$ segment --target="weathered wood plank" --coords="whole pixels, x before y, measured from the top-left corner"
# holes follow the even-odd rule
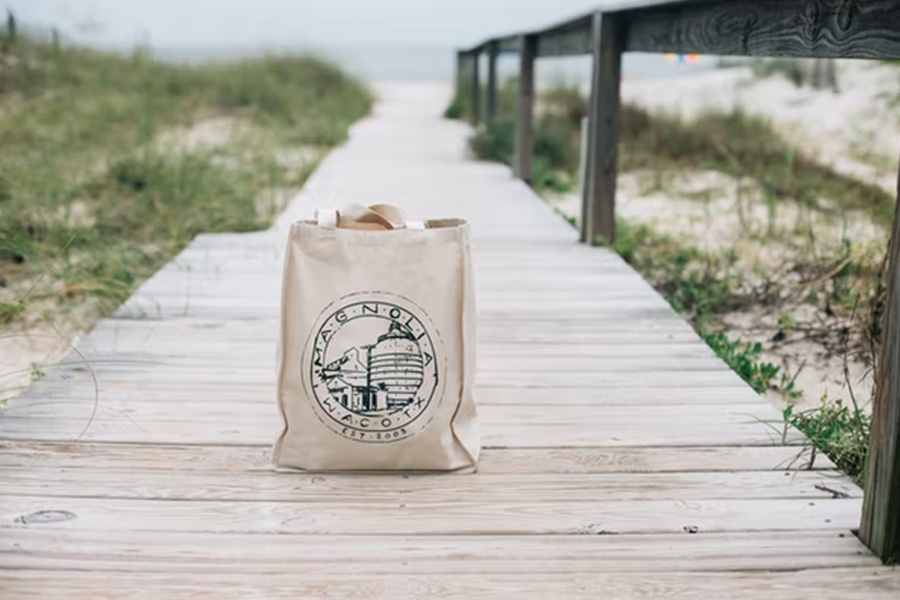
[[[597,406],[601,405],[630,406],[684,405],[686,410],[714,412],[715,406],[749,404],[759,400],[755,392],[739,384],[731,386],[692,387],[631,385],[622,387],[609,386],[584,388],[572,387],[553,389],[534,387],[480,387],[475,391],[479,405],[554,405]],[[99,389],[100,406],[104,409],[136,407],[148,402],[152,403],[165,402],[196,405],[198,410],[208,403],[271,405],[274,392],[274,383],[265,384],[188,382],[154,382],[104,381]],[[44,380],[39,388],[21,397],[8,401],[9,408],[40,402],[65,403],[93,403],[97,398],[97,390],[91,381],[74,383],[70,380]]]
[[[738,532],[723,534],[686,535],[682,534],[625,536],[354,536],[151,532],[124,536],[112,532],[74,531],[43,529],[7,529],[0,538],[0,568],[132,572],[197,573],[268,573],[308,571],[320,575],[345,575],[352,564],[355,571],[373,575],[396,574],[539,573],[546,574],[621,573],[647,570],[647,564],[666,563],[666,571],[787,571],[855,566],[876,567],[879,563],[852,534],[838,531]]]
[[[873,409],[867,480],[867,494],[860,526],[860,538],[888,564],[900,563],[900,180],[898,180],[898,204],[895,214],[888,261],[886,310],[883,322],[881,348],[877,366],[876,392]]]
[[[368,535],[597,535],[603,532],[623,534],[673,533],[742,531],[849,530],[857,526],[861,501],[857,499],[719,499],[661,500],[572,502],[561,499],[549,504],[526,501],[484,503],[460,501],[459,496],[446,503],[415,503],[398,496],[392,504],[371,504],[365,499],[344,503],[332,503],[215,501],[209,500],[173,501],[84,498],[52,498],[40,496],[4,496],[0,498],[0,528],[45,528],[74,530],[281,533]],[[54,511],[65,519],[42,524],[40,511]]]
[[[862,492],[852,483],[835,471],[775,471],[605,474],[560,474],[534,478],[532,474],[492,474],[478,473],[468,477],[437,477],[421,474],[323,474],[290,476],[262,470],[239,473],[213,473],[162,471],[155,469],[63,469],[31,466],[24,468],[4,468],[0,480],[0,495],[63,498],[124,498],[128,499],[262,501],[317,503],[358,502],[362,496],[371,506],[395,504],[399,497],[409,504],[446,504],[461,496],[474,503],[501,503],[526,498],[533,503],[553,503],[563,497],[567,502],[661,500],[675,497],[684,500],[773,498],[823,500],[836,496],[862,498]]]
[[[830,58],[900,58],[900,5],[893,0],[740,0],[727,2],[684,3],[628,12],[628,33],[625,43],[625,51],[692,53],[739,56],[764,56]]]
[[[592,28],[591,17],[587,16],[570,22],[561,27],[543,31],[538,34],[536,53],[538,57],[557,57],[570,56],[590,53],[592,44]]]
[[[484,449],[477,471],[482,474],[566,474],[719,471],[784,471],[833,468],[830,462],[820,455],[810,464],[811,454],[798,447],[776,446],[706,446],[708,447],[564,448]],[[0,445],[0,467],[7,468],[41,467],[63,469],[126,469],[192,471],[239,473],[270,469],[271,444],[254,446],[105,444],[2,441]]]
[[[683,573],[660,570],[644,572],[562,574],[550,577],[546,573],[410,574],[382,575],[374,580],[371,574],[346,572],[333,575],[321,575],[312,571],[263,573],[250,577],[242,573],[140,573],[27,570],[2,572],[0,583],[11,600],[42,597],[102,600],[120,599],[123,594],[138,600],[179,599],[208,599],[213,589],[217,599],[243,599],[259,596],[261,590],[271,599],[321,598],[324,591],[333,597],[402,600],[461,598],[480,600],[515,597],[520,600],[543,600],[556,597],[577,600],[655,598],[694,600],[705,598],[727,598],[731,600],[758,600],[761,596],[773,600],[793,600],[811,598],[818,600],[895,600],[900,587],[894,570],[887,568],[866,567],[777,573],[763,571],[747,572],[697,572]]]
[[[480,410],[484,423],[484,444],[489,447],[598,447],[800,444],[803,438],[794,430],[782,431],[779,414],[763,404],[747,405],[728,404],[719,411],[710,411],[708,405],[700,407],[659,405],[555,406],[549,402],[543,405],[482,405]],[[261,407],[255,403],[206,404],[179,410],[182,403],[149,402],[129,405],[125,411],[88,401],[74,405],[50,400],[17,407],[7,412],[0,421],[0,436],[10,439],[61,440],[160,443],[253,444],[271,443],[281,429],[281,419],[273,405]],[[195,425],[204,422],[202,429]]]

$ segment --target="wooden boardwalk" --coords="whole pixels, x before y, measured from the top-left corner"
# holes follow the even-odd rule
[[[272,230],[258,234],[201,236],[140,289],[124,307],[79,343],[94,372],[73,355],[0,416],[0,598],[16,598],[508,598],[545,600],[569,598],[884,599],[900,597],[900,572],[882,567],[850,531],[858,526],[861,492],[819,459],[809,470],[798,437],[777,435],[765,422],[780,416],[737,377],[634,271],[609,251],[576,244],[577,233],[503,167],[464,159],[467,127],[438,118],[447,93],[442,87],[387,87],[374,115],[356,128],[348,145],[332,153]],[[465,216],[473,222],[480,322],[478,392],[486,448],[476,475],[334,475],[276,474],[268,470],[268,449],[281,428],[273,390],[281,254],[288,222],[312,212],[315,201],[396,202],[415,216]]]

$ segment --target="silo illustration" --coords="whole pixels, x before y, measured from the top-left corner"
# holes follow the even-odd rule
[[[409,330],[397,323],[392,322],[388,332],[380,336],[377,341],[369,350],[369,384],[372,389],[384,392],[388,409],[401,407],[411,403],[423,381],[423,358],[420,346]]]

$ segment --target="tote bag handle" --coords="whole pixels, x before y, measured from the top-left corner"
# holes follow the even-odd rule
[[[363,230],[426,229],[425,221],[406,220],[401,210],[394,205],[386,204],[375,204],[368,207],[358,204],[353,204],[340,211],[333,209],[317,209],[316,214],[316,223],[322,227]]]

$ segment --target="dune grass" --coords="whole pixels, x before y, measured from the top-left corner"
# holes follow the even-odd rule
[[[142,50],[124,57],[82,48],[55,48],[50,44],[22,36],[15,40],[0,39],[0,324],[20,318],[41,300],[51,301],[41,309],[49,319],[84,302],[96,303],[98,316],[115,308],[143,279],[170,259],[199,232],[254,231],[268,226],[279,206],[263,200],[266,190],[298,187],[314,165],[305,162],[298,166],[280,158],[279,152],[288,148],[323,149],[344,141],[349,125],[369,111],[373,98],[363,85],[335,66],[311,56],[274,56],[201,66],[160,63]],[[159,144],[161,134],[212,118],[234,119],[253,132],[252,139],[205,148],[174,151]]]
[[[728,112],[708,111],[689,121],[664,113],[652,113],[635,105],[623,104],[620,114],[619,170],[623,172],[640,170],[667,171],[690,169],[711,169],[739,178],[750,178],[758,182],[772,203],[790,199],[824,212],[850,210],[862,211],[881,224],[889,225],[893,219],[894,199],[881,188],[841,174],[805,156],[784,140],[768,120],[736,110]],[[575,188],[580,150],[580,123],[587,110],[585,95],[575,86],[557,85],[539,91],[534,130],[533,183],[538,190],[565,191]],[[472,152],[481,159],[510,163],[513,152],[516,81],[510,80],[500,87],[498,115],[494,122],[480,126],[470,141]],[[459,114],[455,107],[451,114]]]

